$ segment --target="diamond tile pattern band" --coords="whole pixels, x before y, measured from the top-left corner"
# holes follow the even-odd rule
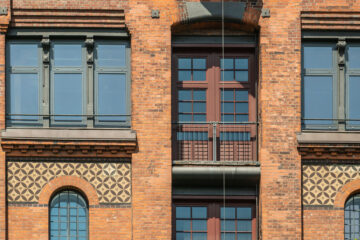
[[[99,198],[99,202],[103,204],[126,204],[131,203],[131,163],[91,163],[57,162],[7,162],[8,198],[8,202],[38,202],[39,195],[43,187],[50,181],[56,177],[61,176],[77,176],[87,181],[95,188]]]
[[[302,175],[303,181],[302,185],[303,191],[303,205],[333,205],[337,192],[347,183],[352,180],[360,179],[360,165],[343,165],[303,165],[303,171]]]

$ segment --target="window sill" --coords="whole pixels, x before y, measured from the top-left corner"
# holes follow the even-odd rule
[[[299,144],[353,144],[360,143],[360,132],[302,132],[297,134],[297,140]]]

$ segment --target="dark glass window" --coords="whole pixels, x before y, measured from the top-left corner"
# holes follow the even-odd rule
[[[184,239],[197,240],[197,239],[206,240],[207,238],[207,207],[199,206],[177,206],[176,209],[176,240],[186,240]]]
[[[88,240],[88,207],[86,202],[84,198],[78,193],[74,191],[70,190],[66,190],[58,193],[53,197],[50,203],[50,229],[50,240]]]
[[[360,239],[360,194],[355,194],[357,195],[352,195],[346,202],[345,204],[344,215],[345,216],[344,221],[345,227],[344,225],[345,240],[347,240]]]

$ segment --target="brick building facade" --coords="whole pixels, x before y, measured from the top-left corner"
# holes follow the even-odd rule
[[[155,0],[0,0],[0,126],[1,130],[0,179],[0,239],[214,239],[356,239],[360,232],[357,194],[360,190],[359,120],[357,89],[360,73],[359,23],[360,0],[241,0],[237,1]]]

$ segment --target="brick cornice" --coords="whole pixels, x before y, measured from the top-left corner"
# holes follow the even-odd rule
[[[40,157],[42,156],[51,157],[90,157],[105,157],[126,158],[130,158],[132,153],[134,153],[136,149],[136,142],[128,141],[117,142],[81,141],[37,141],[15,140],[6,140],[2,139],[1,144],[2,149],[6,154],[6,156]]]
[[[10,20],[10,16],[9,14],[6,16],[0,16],[0,33],[3,34],[7,32],[9,26]]]
[[[335,11],[337,12],[325,11],[305,11],[301,13],[301,25],[303,30],[315,30],[313,29],[320,30],[360,30],[360,12],[343,12]]]
[[[335,160],[340,159],[344,160],[351,159],[360,159],[360,143],[358,144],[299,144],[298,149],[300,154],[304,160],[323,159],[333,159]]]

